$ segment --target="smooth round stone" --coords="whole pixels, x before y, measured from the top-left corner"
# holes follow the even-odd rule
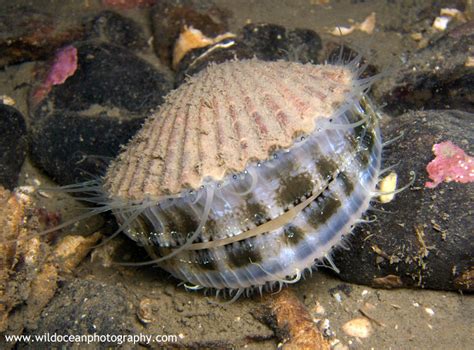
[[[19,173],[27,152],[27,134],[25,121],[21,113],[11,106],[0,104],[0,185],[8,189],[12,190],[17,184]]]
[[[109,160],[116,156],[120,148],[140,127],[144,119],[163,102],[163,96],[172,88],[169,76],[125,48],[105,43],[83,42],[74,44],[77,50],[77,70],[62,84],[53,86],[50,92],[32,112],[31,143],[31,158],[61,185],[84,181],[103,174]]]
[[[430,180],[425,166],[435,158],[432,149],[432,145],[446,141],[450,141],[472,156],[474,152],[473,114],[459,111],[442,111],[433,110],[410,112],[388,121],[382,129],[387,140],[405,132],[404,137],[384,149],[384,167],[401,162],[395,169],[399,177],[397,187],[402,187],[410,181],[410,171],[415,171],[417,177],[414,184],[396,196],[394,200],[386,204],[377,204],[376,208],[392,213],[385,213],[374,212],[378,219],[373,223],[358,226],[348,242],[349,250],[337,250],[335,254],[335,264],[341,271],[340,275],[345,281],[387,288],[396,287],[414,287],[447,290],[473,290],[472,276],[474,249],[471,230],[474,226],[473,213],[474,183],[443,182],[434,188],[426,188],[424,184]]]

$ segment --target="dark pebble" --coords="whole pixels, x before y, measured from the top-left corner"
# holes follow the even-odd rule
[[[0,67],[27,61],[40,60],[47,58],[58,48],[69,42],[82,39],[84,34],[84,30],[83,26],[71,20],[69,26],[60,25],[51,15],[26,6],[13,6],[2,8],[0,15]]]
[[[31,157],[38,164],[61,185],[84,181],[103,174],[106,163],[118,154],[120,148],[140,127],[144,119],[162,103],[163,97],[172,87],[168,76],[124,48],[105,43],[99,44],[84,42],[75,45],[78,53],[78,70],[61,85],[53,86],[51,92],[32,111],[31,144]]]
[[[473,48],[474,36],[474,22],[472,20],[444,33],[439,37],[433,38],[427,47],[423,48],[408,56],[405,64],[390,74],[390,83],[381,85],[381,88],[374,91],[378,100],[382,101],[387,104],[386,110],[393,114],[399,114],[409,109],[456,109],[474,112],[474,70],[467,63]]]
[[[229,14],[215,5],[213,1],[207,0],[203,1],[189,0],[163,0],[156,3],[151,12],[151,16],[154,38],[154,45],[155,51],[160,60],[171,67],[174,44],[183,30],[185,26],[194,28],[199,30],[208,37],[213,38],[228,31],[228,26],[227,22]]]
[[[127,291],[121,286],[113,286],[91,280],[74,279],[63,286],[53,300],[43,311],[35,329],[27,329],[24,334],[75,335],[132,335],[137,334],[134,324],[134,311],[128,302]],[[119,345],[112,342],[93,342],[95,349],[106,349]],[[35,349],[51,349],[51,342],[35,343]],[[17,348],[29,349],[32,344],[18,343]],[[68,347],[73,343],[56,343],[56,346],[64,346]]]
[[[472,273],[474,262],[474,244],[471,231],[474,226],[473,214],[474,183],[442,183],[433,189],[424,187],[425,182],[429,180],[425,165],[435,158],[432,149],[433,144],[449,140],[461,148],[468,154],[474,154],[474,115],[460,111],[432,111],[411,112],[388,121],[382,130],[386,140],[395,137],[404,131],[404,137],[384,149],[384,167],[401,162],[395,170],[399,177],[398,187],[402,187],[410,181],[409,171],[415,171],[417,177],[415,182],[411,187],[396,195],[394,200],[385,204],[378,204],[374,207],[394,213],[368,213],[377,215],[377,220],[373,223],[359,226],[349,240],[350,250],[337,250],[334,261],[341,271],[340,277],[346,281],[380,287],[414,287],[444,290],[473,290],[473,286],[459,281]]]
[[[104,11],[100,13],[88,24],[87,33],[89,39],[97,38],[115,45],[119,45],[131,49],[141,49],[146,48],[147,44],[143,30],[135,21],[112,11]]]
[[[25,121],[21,113],[14,108],[0,103],[0,185],[10,190],[11,190],[16,186],[21,168],[27,152],[27,133]]]
[[[288,29],[282,26],[273,24],[247,24],[242,30],[242,39],[245,44],[251,48],[257,58],[264,60],[271,61],[282,59],[296,61],[303,63],[311,62],[317,64],[319,60],[318,58],[322,45],[321,39],[317,33],[308,29]]]

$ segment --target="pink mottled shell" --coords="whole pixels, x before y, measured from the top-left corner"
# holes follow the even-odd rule
[[[140,199],[178,193],[186,189],[198,189],[206,179],[222,180],[227,174],[244,171],[249,162],[266,160],[275,150],[290,147],[297,136],[310,133],[315,129],[318,118],[329,118],[345,101],[354,84],[354,74],[348,67],[331,65],[315,65],[281,61],[275,62],[265,62],[257,60],[228,61],[208,67],[167,96],[166,101],[155,114],[149,118],[121,155],[111,165],[106,176],[105,187],[110,196],[128,199]]]

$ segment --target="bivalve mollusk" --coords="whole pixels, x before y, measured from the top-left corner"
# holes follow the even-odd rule
[[[101,210],[111,210],[127,235],[144,247],[155,263],[186,283],[191,289],[206,288],[232,290],[231,295],[239,296],[243,291],[265,289],[296,281],[318,261],[330,261],[330,252],[354,226],[368,208],[376,187],[380,171],[382,146],[377,114],[366,94],[374,78],[360,78],[359,63],[317,65],[283,61],[269,62],[252,59],[211,65],[169,94],[160,109],[150,117],[117,159],[113,161],[100,185]],[[94,192],[95,184],[90,184],[89,190]]]

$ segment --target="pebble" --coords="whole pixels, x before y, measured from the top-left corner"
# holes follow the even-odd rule
[[[467,62],[472,54],[474,38],[474,21],[472,21],[457,26],[432,38],[427,46],[416,51],[407,57],[407,62],[390,74],[386,84],[381,84],[379,89],[375,89],[374,93],[377,99],[387,104],[386,111],[390,114],[400,114],[409,109],[457,109],[474,112],[474,72]]]
[[[21,168],[27,152],[27,133],[25,121],[22,114],[19,111],[12,107],[4,104],[0,104],[0,185],[10,190],[12,190],[17,184]]]
[[[67,25],[61,24],[51,15],[37,10],[28,6],[18,6],[12,2],[13,6],[2,6],[0,17],[0,68],[6,65],[10,65],[28,61],[41,60],[46,58],[58,48],[69,42],[83,38],[84,32],[82,26],[72,18]]]
[[[127,292],[123,287],[109,285],[92,280],[72,279],[64,284],[56,296],[44,310],[35,328],[30,328],[23,334],[55,334],[92,335],[96,333],[102,335],[128,335],[138,334],[133,321],[134,314],[128,301]],[[16,345],[20,349],[27,349],[31,346],[26,343],[20,343]],[[101,346],[115,346],[118,344],[104,342]],[[86,297],[88,301],[82,302]]]
[[[77,70],[61,84],[53,86],[50,93],[40,102],[32,112],[31,139],[31,158],[61,185],[80,182],[102,174],[109,160],[116,156],[120,148],[140,127],[146,116],[159,106],[164,96],[171,88],[171,83],[166,72],[158,70],[153,66],[125,48],[107,43],[99,43],[88,41],[72,44],[77,50]]]
[[[121,15],[115,12],[107,10],[108,11],[103,11],[95,16],[92,21],[87,24],[87,35],[88,39],[96,38],[108,42],[125,47],[132,50],[138,50],[143,49],[148,45],[142,27],[130,18]]]
[[[472,291],[473,286],[469,283],[459,284],[458,279],[472,270],[472,259],[466,258],[474,256],[474,244],[471,230],[465,229],[473,227],[473,209],[474,183],[443,182],[433,189],[424,186],[429,179],[426,167],[433,158],[432,145],[448,140],[463,148],[467,154],[474,154],[473,114],[460,111],[413,111],[387,121],[383,127],[383,134],[387,140],[405,132],[403,137],[384,149],[384,167],[399,163],[395,170],[399,176],[399,188],[410,182],[410,171],[416,172],[416,179],[414,184],[399,194],[389,203],[376,205],[376,208],[392,213],[387,214],[376,212],[377,220],[367,225],[357,227],[354,234],[349,239],[350,250],[338,250],[335,254],[335,264],[341,271],[340,275],[344,280],[356,283],[388,288],[393,287],[414,287],[444,290],[457,290]]]
[[[321,39],[317,33],[308,29],[288,29],[279,25],[266,23],[264,24],[249,24],[243,27],[242,32],[243,41],[259,59],[271,61],[282,59],[296,61],[303,63],[311,62],[315,64],[319,62],[319,54],[322,47]]]

